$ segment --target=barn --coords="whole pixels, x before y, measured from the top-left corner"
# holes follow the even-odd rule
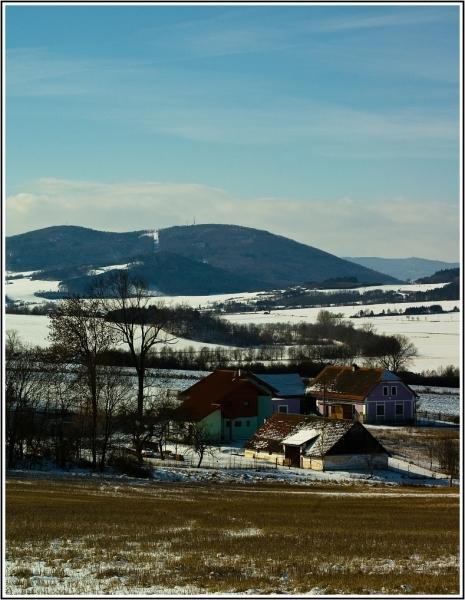
[[[387,468],[389,453],[380,443],[361,423],[338,419],[330,419],[316,416],[304,415],[274,414],[264,423],[245,445],[245,457],[266,460],[277,464],[317,470],[341,470],[360,469],[367,470]]]

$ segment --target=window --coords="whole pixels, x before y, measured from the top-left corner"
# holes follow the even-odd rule
[[[231,423],[230,420],[226,420],[225,423],[227,427],[231,427]]]
[[[246,423],[246,427],[250,427],[250,420],[247,420]]]
[[[403,403],[396,403],[395,412],[396,416],[403,416],[404,414],[404,407]]]
[[[385,413],[385,408],[384,404],[377,404],[376,409],[376,413],[377,417],[384,417]]]
[[[281,413],[288,413],[288,406],[286,405],[279,405],[278,408],[278,412]]]
[[[242,422],[239,420],[237,421],[235,421],[234,424],[235,427],[240,427],[242,426]]]
[[[383,386],[383,396],[388,396],[389,394],[389,387],[387,386]]]
[[[397,388],[396,386],[392,386],[391,389],[391,396],[397,396]]]

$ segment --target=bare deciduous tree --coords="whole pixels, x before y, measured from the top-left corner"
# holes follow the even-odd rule
[[[108,317],[107,318],[112,330],[119,342],[127,346],[137,375],[137,401],[134,427],[133,432],[133,441],[138,461],[143,462],[143,446],[151,436],[151,429],[145,425],[147,360],[152,349],[158,344],[172,343],[177,339],[165,332],[163,328],[167,326],[169,319],[165,311],[149,305],[153,302],[147,292],[147,288],[143,282],[130,280],[127,271],[119,271],[112,279],[96,292],[104,303]]]
[[[100,471],[104,469],[108,453],[111,446],[112,438],[115,428],[115,417],[129,405],[132,388],[131,384],[128,378],[121,374],[121,370],[114,367],[107,366],[99,368],[98,373],[99,385],[101,390],[100,395],[100,399],[98,429],[98,444],[100,453],[99,462]]]
[[[187,440],[191,447],[193,453],[197,455],[198,459],[197,468],[200,468],[201,464],[206,453],[213,453],[214,445],[214,441],[207,429],[202,423],[196,422],[190,422],[188,425],[188,433]]]
[[[97,468],[97,434],[100,390],[98,372],[104,353],[112,347],[115,341],[115,334],[112,328],[103,320],[102,304],[99,298],[85,300],[79,297],[72,297],[59,303],[50,315],[51,324],[49,337],[55,349],[61,356],[63,361],[67,359],[75,362],[81,366],[81,381],[86,392],[91,416],[90,441],[93,467]]]
[[[45,409],[46,400],[42,395],[44,379],[42,371],[37,367],[40,360],[40,351],[23,344],[16,331],[9,331],[6,335],[5,351],[6,359],[5,398],[6,452],[7,466],[10,468],[14,466],[17,460],[22,458],[28,445],[34,444],[35,438],[43,433],[37,423],[38,415],[37,410],[42,402]]]
[[[437,459],[442,470],[449,476],[450,486],[452,486],[453,478],[458,476],[460,463],[459,454],[459,444],[457,440],[449,436],[444,436],[437,440],[435,445],[436,455]]]
[[[414,358],[419,355],[416,346],[406,336],[398,334],[393,336],[385,337],[377,339],[374,345],[366,351],[372,356],[367,357],[365,362],[367,365],[374,366],[376,365],[393,372],[398,372],[406,369]]]

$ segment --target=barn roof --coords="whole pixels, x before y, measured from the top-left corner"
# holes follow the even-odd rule
[[[314,438],[318,444],[313,450],[325,453],[355,424],[348,420],[327,419],[311,415],[303,415],[280,413],[275,413],[263,424],[247,443],[245,447],[252,450],[282,453],[284,444],[293,445],[302,445]]]
[[[306,448],[303,453],[306,456],[323,456],[328,453],[331,448],[354,426],[353,422],[345,420],[326,419],[322,419],[320,423],[315,423],[313,427],[317,434]]]
[[[259,452],[266,452],[282,454],[285,445],[296,446],[303,446],[302,455],[309,457],[320,457],[330,453],[334,453],[343,443],[350,451],[354,446],[354,435],[363,433],[363,438],[370,449],[379,452],[387,452],[362,424],[348,420],[334,419],[329,419],[312,415],[281,414],[275,412],[259,429],[246,444],[245,448]]]
[[[246,444],[245,448],[259,451],[282,452],[282,440],[289,435],[300,425],[304,423],[307,418],[306,415],[281,413],[275,413],[267,419],[264,423],[250,439]]]

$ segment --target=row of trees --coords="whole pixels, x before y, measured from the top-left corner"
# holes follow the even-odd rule
[[[231,345],[235,348],[203,349],[199,352],[192,349],[179,350],[165,345],[156,354],[157,366],[168,368],[183,368],[208,369],[237,364],[251,364],[259,362],[325,362],[329,360],[348,361],[361,360],[379,364],[385,368],[397,371],[406,367],[416,354],[415,346],[403,335],[389,336],[377,334],[372,326],[367,325],[356,329],[352,321],[343,319],[342,315],[323,310],[319,312],[315,323],[302,322],[298,323],[237,324],[229,322],[214,315],[183,306],[171,307],[151,306],[132,314],[134,321],[143,324],[154,320],[163,321],[165,326],[173,335],[203,342]],[[121,312],[110,313],[110,318],[127,320]]]
[[[375,287],[362,292],[356,289],[339,289],[331,292],[305,288],[300,286],[281,291],[272,291],[249,301],[240,301],[234,300],[215,303],[214,308],[219,312],[248,312],[254,309],[264,311],[285,307],[293,307],[297,308],[351,305],[356,304],[375,304],[459,300],[460,296],[459,281],[458,279],[440,288],[436,288],[424,291],[410,291],[407,287],[400,292],[396,290],[387,290]]]

